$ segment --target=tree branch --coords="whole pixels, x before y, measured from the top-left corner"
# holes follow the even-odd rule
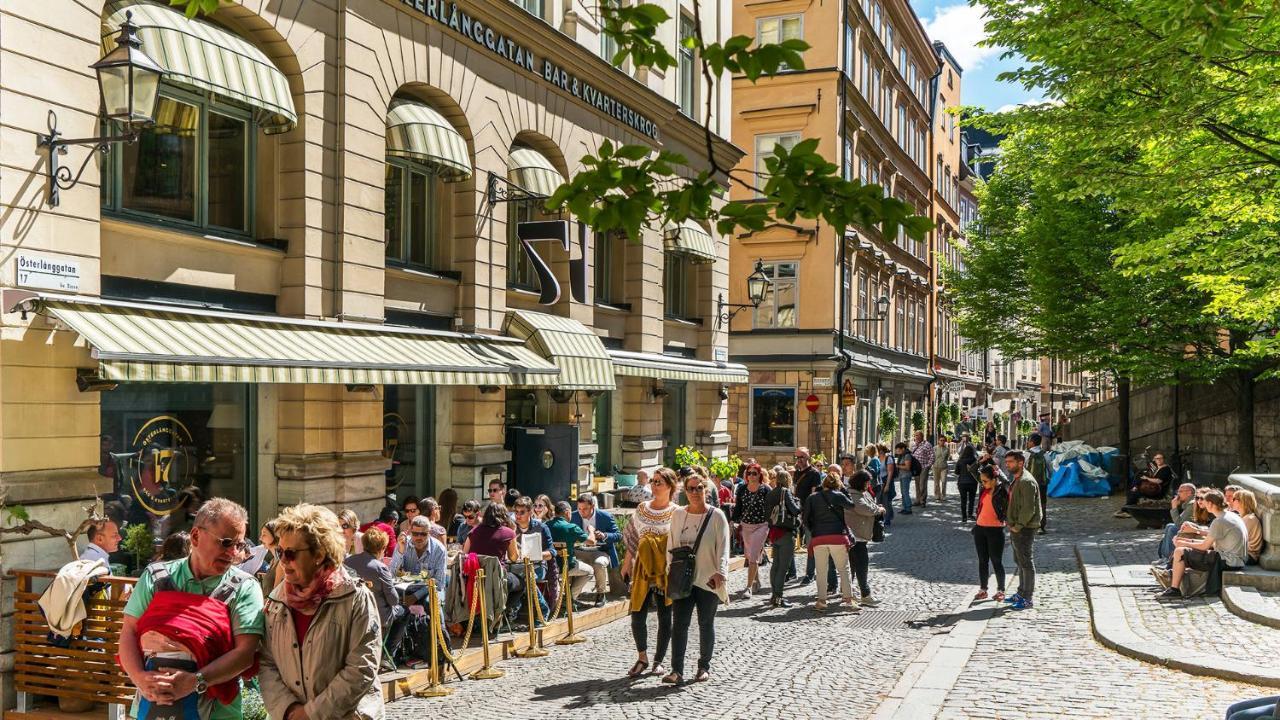
[[[1213,121],[1206,120],[1201,122],[1201,126],[1220,139],[1240,149],[1264,159],[1268,164],[1280,166],[1280,157],[1277,157],[1244,142],[1232,135],[1221,125]]]

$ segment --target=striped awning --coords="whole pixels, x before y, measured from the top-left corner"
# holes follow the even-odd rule
[[[567,390],[612,390],[615,386],[613,376],[614,372],[608,352],[599,337],[584,325],[573,319],[525,310],[510,310],[504,320],[503,333],[524,340],[530,348],[560,368],[560,377],[556,387]]]
[[[747,368],[742,364],[703,361],[660,354],[610,350],[609,355],[613,363],[615,375],[681,381],[706,382],[728,384],[742,384],[748,382],[749,376]]]
[[[286,77],[258,48],[235,34],[207,21],[187,17],[182,12],[144,0],[114,0],[108,5],[103,24],[102,48],[104,55],[117,46],[115,40],[127,12],[131,13],[144,52],[166,69],[165,80],[209,91],[260,110],[258,124],[266,134],[286,132],[297,125],[297,116]]]
[[[695,262],[706,263],[714,262],[718,255],[714,238],[701,226],[692,220],[685,220],[678,226],[668,225],[664,231],[664,248],[666,252],[681,254],[686,256]]]
[[[89,345],[101,376],[112,381],[361,384],[486,385],[556,386],[559,369],[516,341],[369,324],[326,322],[225,312],[181,310],[165,306],[107,301],[75,296],[35,296],[35,310],[47,313],[61,325],[79,334]]]
[[[531,148],[519,146],[511,148],[508,163],[508,180],[520,188],[534,195],[548,197],[552,195],[558,187],[564,183],[565,179],[546,156]]]
[[[388,112],[386,122],[386,152],[388,156],[405,158],[434,167],[444,180],[455,181],[468,179],[473,173],[465,140],[439,112],[424,104],[412,101],[394,101]]]

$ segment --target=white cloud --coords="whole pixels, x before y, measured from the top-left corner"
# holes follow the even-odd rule
[[[1018,103],[1005,104],[995,110],[996,113],[1002,113],[1016,110],[1024,106],[1055,105],[1062,105],[1061,100],[1046,100],[1041,98],[1039,99],[1028,99]]]
[[[986,38],[985,26],[985,8],[981,5],[972,6],[963,2],[958,4],[936,7],[933,19],[924,21],[926,31],[932,40],[943,42],[949,51],[965,72],[978,69],[988,60],[997,56],[1002,52],[1001,48],[981,47],[977,44]]]

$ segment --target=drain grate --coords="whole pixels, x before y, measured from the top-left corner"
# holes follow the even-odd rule
[[[908,623],[916,619],[919,614],[915,611],[870,611],[864,610],[849,623],[849,627],[860,628],[892,628],[903,627]]]

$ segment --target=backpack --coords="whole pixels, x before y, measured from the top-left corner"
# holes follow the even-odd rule
[[[769,521],[769,526],[787,530],[794,530],[797,524],[796,515],[788,510],[787,506],[791,497],[790,490],[786,488],[781,488],[779,502],[770,510]]]
[[[252,577],[242,572],[235,572],[234,568],[226,574],[221,582],[208,597],[230,607],[241,584]],[[169,591],[176,589],[167,567],[167,562],[157,562],[147,566],[146,571],[152,578],[152,586],[153,592]]]

